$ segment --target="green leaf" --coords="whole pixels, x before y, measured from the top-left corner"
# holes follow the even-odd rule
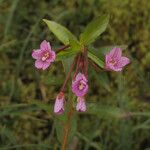
[[[82,46],[79,41],[77,41],[73,39],[69,39],[69,41],[70,47],[72,51],[77,51],[78,52],[82,50]]]
[[[62,62],[65,74],[67,75],[69,71],[74,60],[74,57],[69,57],[71,58],[67,58],[63,60],[62,61]]]
[[[54,124],[55,122],[55,126],[57,137],[60,143],[64,142],[63,141],[64,135],[64,128],[67,126],[65,125],[69,126],[66,128],[69,129],[68,136],[68,142],[71,142],[73,137],[74,137],[75,134],[77,129],[77,115],[74,111],[71,116],[69,115],[70,111],[71,108],[72,110],[72,104],[75,99],[75,97],[76,96],[72,95],[71,90],[70,90],[68,98],[69,101],[68,102],[66,105],[66,109],[65,113],[60,116],[56,116],[55,120]]]
[[[61,116],[57,116],[55,119],[55,126],[57,137],[60,143],[62,143],[64,136],[64,128],[66,124],[67,118],[67,113],[66,113]],[[75,134],[75,133],[77,129],[77,116],[78,115],[74,114],[71,119],[70,123],[70,127],[69,131],[68,140],[70,142]]]
[[[93,54],[97,56],[97,57],[103,61],[104,61],[104,54],[102,53],[102,49],[96,48],[95,48],[92,46],[88,46],[88,50]]]
[[[133,128],[133,131],[135,131],[139,129],[150,129],[150,119],[146,120],[145,122],[138,125]]]
[[[44,110],[50,113],[52,113],[52,108],[53,110],[52,106],[42,102],[38,101],[34,100],[36,101],[30,101],[30,104],[16,104],[4,106],[0,107],[0,117],[2,117],[6,115],[15,115],[19,116],[23,114],[23,113],[30,112],[37,110]]]
[[[38,109],[35,105],[23,104],[12,104],[14,105],[1,106],[0,109],[0,117],[2,117],[6,115],[18,115],[16,116],[21,115],[26,112],[30,112]]]
[[[99,150],[103,149],[100,147],[103,147],[99,144],[97,144],[97,143],[92,141],[92,140],[78,132],[76,133],[78,137],[86,142],[86,143],[95,148],[98,150]]]
[[[121,118],[125,114],[127,113],[123,110],[117,107],[110,106],[98,105],[98,103],[96,104],[90,104],[88,105],[88,109],[87,113],[91,114],[96,115],[99,117],[103,117],[107,118],[112,117],[117,118]]]
[[[64,130],[65,122],[67,121],[66,112],[60,116],[56,116],[55,120],[54,118],[54,123],[56,131],[57,138],[60,143],[63,141]]]
[[[53,106],[38,100],[34,100],[29,102],[31,103],[29,104],[35,105],[38,109],[45,110],[47,112],[52,113],[53,111]]]
[[[98,48],[94,48],[93,46],[88,46],[89,52],[88,50],[88,54],[89,58],[90,58],[99,66],[103,68],[104,67],[105,55],[107,53],[113,48],[116,47],[117,48],[121,48],[123,50],[127,48],[127,45],[116,45],[114,46],[106,46]]]
[[[95,41],[96,38],[106,30],[107,25],[109,21],[109,15],[103,15],[101,16],[100,16],[92,21],[93,22],[89,23],[85,29],[84,33],[81,34],[80,39],[81,43],[84,43],[82,44],[87,45]]]
[[[103,61],[95,55],[89,51],[88,52],[88,57],[96,63],[99,67],[104,68],[104,61]]]
[[[51,32],[53,32],[53,33],[61,42],[65,44],[69,44],[69,39],[75,39],[73,40],[77,41],[77,39],[68,29],[61,25],[53,21],[47,20],[48,19],[43,19],[43,20],[48,26]]]
[[[57,54],[57,59],[56,57],[57,61],[62,60],[63,62],[63,60],[71,57],[75,55],[80,51],[81,51],[82,47],[79,42],[73,39],[69,39],[69,42],[70,48],[69,48],[64,51],[62,51]]]
[[[60,52],[57,54],[56,61],[60,61],[71,57],[77,54],[77,51],[73,51],[70,49],[66,49],[68,50]]]
[[[91,70],[91,74],[96,78],[98,83],[99,83],[99,85],[104,87],[106,90],[110,91],[111,90],[110,87],[110,83],[109,78],[107,73],[103,71],[99,71],[98,73],[92,68]]]
[[[133,111],[132,116],[142,116],[140,117],[145,116],[150,117],[150,112],[148,111],[143,112],[145,111],[141,112],[134,112]]]
[[[1,143],[4,139],[6,142],[6,137],[7,139],[7,144],[8,142],[12,144],[17,144],[17,141],[14,135],[14,132],[5,126],[2,128],[1,127],[0,133],[1,139]]]

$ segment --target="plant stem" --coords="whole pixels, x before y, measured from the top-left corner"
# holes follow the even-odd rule
[[[85,75],[88,79],[88,60],[87,51],[88,51],[87,47],[84,47],[84,67],[85,71],[84,69]]]
[[[72,72],[75,64],[76,62],[76,57],[75,57],[73,62],[70,68],[69,73],[68,73],[63,85],[61,89],[61,92],[64,92],[65,90],[65,86],[66,88],[67,83],[69,80]]]
[[[67,116],[67,121],[64,127],[64,133],[62,146],[61,150],[66,150],[67,145],[68,141],[69,132],[71,127],[71,123],[72,117],[74,113],[73,104],[73,100],[71,99],[74,99],[70,96],[69,110]]]
[[[64,50],[69,47],[71,46],[69,45],[65,45],[61,47],[57,49],[56,48],[56,53],[60,53],[59,52]]]
[[[99,72],[99,68],[93,61],[89,60],[90,64],[92,65],[96,72]]]
[[[78,54],[77,59],[76,68],[75,73],[73,78],[74,80],[76,76],[79,71],[80,67],[79,68],[81,59],[81,54]]]

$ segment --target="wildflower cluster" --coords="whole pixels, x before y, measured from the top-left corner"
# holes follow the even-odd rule
[[[98,36],[104,32],[107,26],[109,19],[109,15],[102,15],[97,18],[88,24],[83,33],[80,34],[79,40],[65,27],[53,21],[42,19],[47,24],[49,28],[54,34],[64,45],[64,46],[54,51],[51,47],[50,43],[45,40],[41,43],[40,48],[32,51],[32,56],[35,60],[35,68],[45,70],[56,60],[62,60],[66,58],[73,57],[74,59],[64,82],[61,88],[59,93],[56,98],[54,108],[54,112],[57,114],[61,114],[64,112],[65,106],[64,108],[65,102],[65,89],[68,82],[72,77],[72,86],[71,84],[72,92],[77,96],[77,101],[76,110],[80,112],[86,112],[86,105],[85,100],[89,89],[88,80],[88,67],[90,63],[97,71],[97,67],[100,67],[105,70],[109,71],[113,71],[117,72],[122,70],[130,61],[127,57],[122,56],[122,48],[118,47],[111,48],[107,47],[107,52],[103,54],[103,56],[99,55],[94,51],[94,47],[91,45],[95,40]],[[104,55],[104,62],[102,57],[103,57]]]
[[[59,93],[56,98],[54,108],[54,112],[57,114],[61,114],[64,112],[65,96],[64,91],[65,93],[65,88],[67,83],[70,78],[74,68],[75,68],[75,70],[72,81],[72,91],[77,97],[77,101],[76,110],[80,112],[82,112],[86,111],[86,108],[85,97],[88,92],[89,87],[88,82],[88,64],[89,62],[87,54],[87,49],[88,48],[84,47],[82,52],[78,53],[74,59],[74,61],[72,65],[65,81]],[[40,49],[34,50],[33,49],[32,56],[35,60],[36,59],[35,63],[35,67],[38,69],[42,69],[44,70],[48,68],[51,64],[51,63],[55,61],[56,57],[56,52],[51,49],[51,47],[50,43],[45,40],[40,44]],[[122,54],[122,50],[119,48],[112,48],[105,56],[105,69],[109,71],[121,71],[125,65],[129,64],[130,60],[126,57],[121,56]],[[67,46],[60,50],[65,50],[66,47],[69,47]]]

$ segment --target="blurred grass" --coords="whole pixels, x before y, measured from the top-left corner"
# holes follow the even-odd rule
[[[0,0],[0,90],[0,149],[15,149],[20,150],[25,149],[30,150],[56,149],[60,149],[60,143],[56,134],[55,126],[55,120],[60,118],[56,116],[52,113],[52,109],[55,97],[59,90],[64,79],[64,74],[61,63],[56,63],[47,71],[44,72],[35,70],[31,56],[32,49],[38,48],[40,42],[44,39],[51,41],[53,48],[61,45],[56,38],[50,32],[42,21],[42,18],[52,19],[66,26],[76,35],[80,33],[88,22],[102,13],[109,13],[111,16],[110,23],[106,31],[95,44],[95,47],[109,45],[120,45],[125,44],[129,47],[123,52],[130,57],[133,62],[124,70],[122,74],[112,73],[107,73],[108,77],[104,81],[98,82],[99,77],[95,77],[91,70],[90,72],[90,89],[87,101],[89,110],[87,113],[77,115],[77,129],[69,145],[69,149],[88,150],[94,149],[111,150],[146,150],[150,148],[150,121],[149,123],[150,115],[150,85],[150,56],[149,35],[150,27],[150,5],[149,0],[95,0],[50,0],[52,1],[45,0],[41,1],[31,0],[22,1],[16,0]],[[100,80],[104,73],[100,71]]]

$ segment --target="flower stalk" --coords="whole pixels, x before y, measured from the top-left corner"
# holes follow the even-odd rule
[[[59,53],[59,52],[64,50],[70,47],[70,45],[65,45],[61,47],[56,50],[56,54]]]
[[[76,76],[79,71],[80,67],[79,68],[81,59],[81,54],[78,54],[77,59],[76,68],[75,73],[73,78],[74,80]]]
[[[69,132],[71,128],[71,123],[74,112],[73,103],[73,99],[75,98],[72,98],[72,94],[70,94],[70,100],[68,105],[70,106],[68,108],[70,109],[68,111],[66,125],[65,123],[63,134],[63,140],[61,150],[66,150],[67,145],[68,141]]]
[[[88,56],[87,51],[88,51],[87,47],[84,47],[84,72],[87,79],[88,77]]]
[[[74,60],[67,75],[67,76],[61,89],[61,92],[64,92],[65,90],[65,88],[71,76],[71,74],[74,68],[76,62],[76,58],[74,58]]]

